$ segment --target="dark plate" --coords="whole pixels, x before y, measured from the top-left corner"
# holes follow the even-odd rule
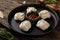
[[[41,35],[39,36],[47,34],[50,32],[57,26],[58,22],[58,17],[56,12],[49,8],[38,4],[25,4],[23,5],[18,7],[12,10],[8,16],[8,22],[11,26],[11,30],[12,29],[17,32],[21,34],[33,36],[31,35],[36,36]],[[34,7],[39,10],[48,10],[51,14],[51,18],[45,20],[48,21],[50,24],[50,26],[47,30],[43,31],[40,29],[35,27],[37,26],[35,26],[37,22],[39,19],[37,20],[33,20],[35,21],[30,20],[32,22],[32,27],[28,32],[24,32],[19,28],[19,24],[22,22],[16,22],[13,17],[14,17],[14,14],[18,12],[25,12],[26,13],[27,6],[28,7]],[[25,20],[29,20],[29,19],[25,18]],[[23,19],[23,21],[24,21],[24,20]]]

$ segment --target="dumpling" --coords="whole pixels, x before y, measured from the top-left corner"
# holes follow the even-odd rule
[[[3,12],[1,10],[0,13],[0,18],[4,18]]]
[[[27,9],[27,13],[34,11],[37,11],[37,9],[33,7],[28,7]]]
[[[27,30],[28,32],[31,27],[31,22],[27,20],[26,20],[22,22],[19,26],[20,29],[27,32]]]
[[[19,12],[15,14],[14,17],[15,20],[20,20],[20,21],[24,20],[25,16],[25,14],[21,12]]]
[[[43,10],[39,12],[39,16],[43,19],[50,18],[51,17],[50,12],[46,10]]]
[[[38,21],[36,25],[37,27],[43,30],[45,30],[49,28],[50,24],[46,21],[42,19]]]

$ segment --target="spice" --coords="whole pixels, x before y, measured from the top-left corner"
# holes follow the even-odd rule
[[[32,13],[28,15],[29,18],[34,19],[38,16],[33,13]]]

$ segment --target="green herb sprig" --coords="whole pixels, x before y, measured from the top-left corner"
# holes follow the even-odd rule
[[[38,11],[34,11],[34,12],[37,16],[38,12]]]
[[[14,40],[14,36],[8,31],[4,28],[0,28],[0,37],[5,39],[8,40]]]
[[[44,3],[49,4],[57,4],[59,3],[55,0],[44,0]]]

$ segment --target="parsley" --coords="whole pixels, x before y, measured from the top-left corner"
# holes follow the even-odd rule
[[[38,11],[30,11],[36,14],[34,15],[38,15]]]
[[[0,37],[4,38],[2,39],[10,40],[14,40],[14,36],[4,28],[0,28]]]

